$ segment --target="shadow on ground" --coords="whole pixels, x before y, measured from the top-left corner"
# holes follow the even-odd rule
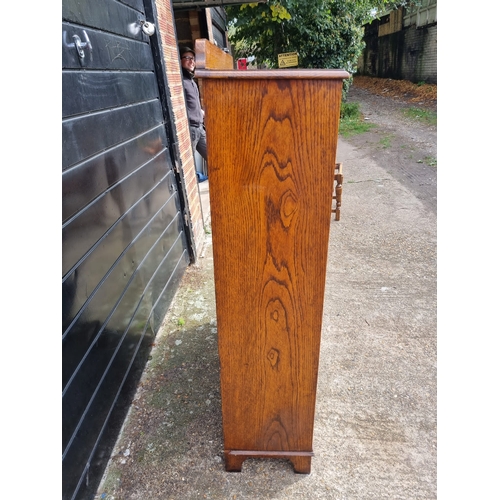
[[[218,352],[213,283],[213,269],[210,252],[202,266],[191,266],[186,272],[175,300],[162,325],[123,429],[108,466],[106,476],[95,498],[121,500],[146,499],[234,498],[248,488],[260,498],[269,498],[273,493],[270,483],[278,490],[301,480],[301,476],[294,474],[289,460],[271,460],[249,459],[244,462],[242,473],[229,474],[225,471],[223,459],[223,444]],[[258,478],[263,476],[267,479],[259,485]]]

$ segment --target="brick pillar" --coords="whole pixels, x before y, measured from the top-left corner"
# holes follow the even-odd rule
[[[174,123],[174,133],[177,137],[180,153],[180,159],[185,181],[188,207],[194,233],[195,243],[198,255],[202,249],[205,236],[201,205],[196,176],[194,155],[192,150],[182,82],[175,25],[171,0],[156,0],[156,5],[158,17],[158,28],[161,38],[168,83],[173,107]]]

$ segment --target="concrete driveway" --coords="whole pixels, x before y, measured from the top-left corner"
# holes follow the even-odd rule
[[[150,499],[282,499],[395,500],[436,499],[437,454],[436,396],[436,213],[372,158],[340,138],[336,160],[343,162],[344,180],[341,221],[331,223],[331,227],[314,437],[314,454],[311,475],[297,475],[287,460],[245,460],[242,473],[228,473],[224,470],[212,253],[210,233],[207,238],[203,259],[189,268],[161,330],[138,391],[96,498],[121,500]],[[205,199],[209,198],[208,183],[202,183]]]

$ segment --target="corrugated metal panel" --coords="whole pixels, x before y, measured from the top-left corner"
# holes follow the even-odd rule
[[[149,38],[139,28],[145,12],[143,0],[120,2],[104,0],[98,4],[89,0],[63,0],[62,49],[63,74],[62,167],[62,344],[63,500],[81,498],[85,484],[98,459],[109,420],[126,391],[134,388],[130,377],[144,366],[145,357],[189,260],[183,215],[167,137],[167,130]],[[83,57],[78,55],[77,41],[82,44]]]

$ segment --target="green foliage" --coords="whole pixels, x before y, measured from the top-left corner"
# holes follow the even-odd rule
[[[389,9],[406,2],[402,0],[270,0],[266,3],[250,3],[226,8],[229,24],[229,39],[233,45],[236,58],[255,55],[258,65],[276,69],[278,62],[278,53],[298,52],[300,68],[319,68],[342,69],[355,74],[358,59],[364,47],[362,25],[374,19],[377,12]],[[344,86],[345,93],[353,79],[349,79]]]
[[[392,146],[392,142],[393,135],[391,134],[385,136],[380,139],[379,144],[385,149],[386,149]]]
[[[432,156],[427,156],[424,158],[424,162],[429,166],[433,167],[437,167],[437,158]]]
[[[341,104],[339,134],[344,137],[348,137],[366,132],[376,125],[364,121],[359,109],[359,103],[351,102],[343,102]]]
[[[350,119],[346,120],[340,120],[339,134],[343,137],[347,138],[356,135],[364,133],[376,126],[371,123],[364,122],[361,120],[355,120]]]
[[[430,125],[437,125],[437,113],[429,110],[413,107],[404,110],[404,115],[410,118],[415,119]]]
[[[341,106],[340,119],[360,119],[359,103],[355,102],[342,102]]]

